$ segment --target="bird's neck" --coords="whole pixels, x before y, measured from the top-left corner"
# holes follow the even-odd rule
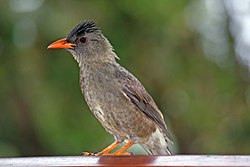
[[[91,88],[96,87],[100,86],[98,89],[102,87],[99,84],[103,82],[107,79],[107,77],[111,79],[114,75],[115,67],[119,66],[119,65],[115,60],[115,58],[112,59],[98,60],[85,61],[80,64],[82,65],[79,65],[80,69],[80,83],[81,89],[83,94],[85,94],[85,89],[93,89]]]
[[[75,59],[78,63],[80,68],[84,68],[84,66],[95,66],[99,64],[114,64],[116,63],[116,59],[120,59],[119,58],[113,51],[105,53],[104,54],[100,56],[99,54],[98,56],[96,55],[90,56],[86,58],[82,58],[82,60],[80,57],[76,56],[74,56]]]

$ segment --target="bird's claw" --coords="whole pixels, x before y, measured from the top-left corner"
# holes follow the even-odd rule
[[[86,152],[82,152],[82,154],[80,155],[85,156],[99,156],[104,154],[101,152],[96,152],[92,153]]]
[[[108,153],[98,152],[92,153],[86,152],[82,152],[82,154],[80,155],[85,156],[125,156],[136,155],[134,153],[130,152],[126,152],[119,154],[121,153]]]
[[[81,155],[84,156],[94,156],[96,154],[94,153],[84,152],[83,151]]]

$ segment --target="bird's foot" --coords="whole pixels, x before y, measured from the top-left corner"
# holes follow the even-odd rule
[[[86,152],[82,152],[82,154],[80,155],[85,156],[97,156],[97,155],[99,152],[92,153]]]
[[[115,152],[114,153],[110,153],[110,151],[114,149],[114,148],[120,144],[120,142],[116,141],[109,146],[100,152],[91,153],[85,152],[82,153],[82,156],[126,156],[133,155],[133,153],[127,152],[125,152],[128,148],[134,144],[132,141],[128,141],[125,145]]]
[[[118,152],[110,153],[96,152],[94,153],[84,152],[80,155],[85,156],[127,156],[134,155],[134,153],[130,152],[124,152],[122,153]]]

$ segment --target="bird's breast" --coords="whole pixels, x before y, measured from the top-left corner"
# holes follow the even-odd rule
[[[126,98],[122,92],[122,88],[121,84],[115,76],[115,71],[113,74],[111,70],[107,70],[103,69],[98,71],[90,70],[81,72],[80,81],[82,92],[89,107],[92,112],[95,116],[101,123],[105,129],[113,134],[119,134],[117,135],[128,139],[132,139],[141,138],[147,137],[149,133],[155,132],[155,124],[145,116],[145,114],[141,111]]]
[[[118,86],[112,74],[104,73],[102,72],[104,71],[92,71],[92,73],[89,69],[86,73],[86,71],[81,72],[80,77],[80,83],[82,92],[89,107],[94,114],[102,120],[105,120],[109,116],[111,111],[116,109],[116,104],[119,103],[119,99],[120,94]]]

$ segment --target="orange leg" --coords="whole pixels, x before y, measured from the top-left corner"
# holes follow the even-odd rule
[[[100,152],[94,155],[100,156],[98,155],[108,155],[110,151],[111,151],[121,143],[117,141],[116,141],[114,142],[110,145],[104,149]]]
[[[112,154],[108,154],[111,155],[117,156],[122,155],[130,155],[132,154],[128,152],[124,152],[135,143],[131,142],[133,141],[128,141],[125,145],[118,150]]]
[[[121,143],[121,142],[116,141],[114,142],[110,145],[104,149],[100,152],[94,153],[83,152],[82,155],[85,156],[96,156],[105,155],[109,155],[110,150],[111,151]]]

